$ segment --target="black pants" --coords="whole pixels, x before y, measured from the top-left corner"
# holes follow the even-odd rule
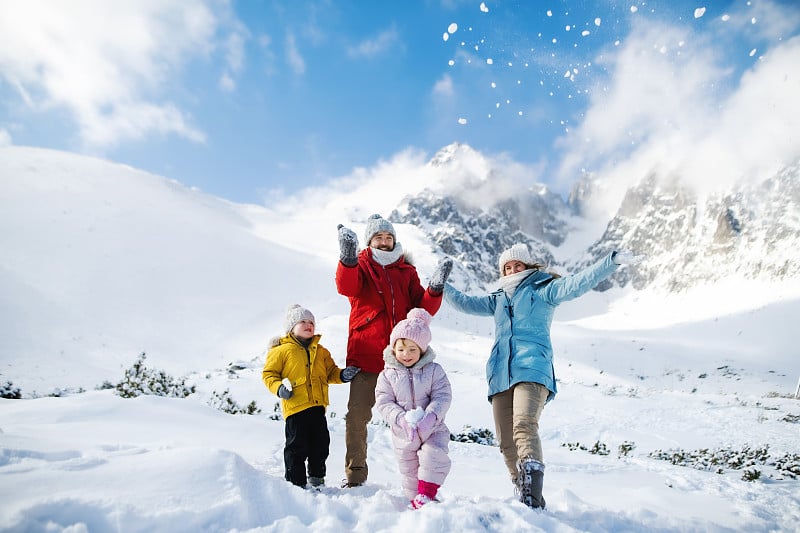
[[[305,462],[308,461],[307,476],[324,478],[326,471],[326,462],[329,452],[330,437],[324,407],[317,406],[306,409],[288,417],[285,421],[285,432],[286,442],[284,450],[285,474],[285,479],[290,482],[301,487],[306,485],[307,479]]]

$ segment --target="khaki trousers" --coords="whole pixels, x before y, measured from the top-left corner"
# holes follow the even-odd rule
[[[366,482],[368,474],[367,455],[367,426],[372,418],[372,408],[375,403],[375,391],[378,374],[363,371],[358,373],[350,383],[349,390],[348,411],[345,417],[346,428],[345,433],[345,474],[349,484],[361,484]]]
[[[512,480],[515,484],[518,476],[517,462],[522,459],[532,458],[544,464],[540,438],[538,433],[540,417],[549,393],[548,389],[542,384],[530,382],[522,382],[507,390],[492,397],[492,407],[499,447]]]

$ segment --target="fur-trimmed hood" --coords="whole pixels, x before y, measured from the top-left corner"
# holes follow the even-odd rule
[[[432,347],[429,346],[427,351],[422,355],[417,363],[411,367],[406,367],[396,359],[391,346],[387,346],[384,350],[383,354],[385,365],[385,367],[391,367],[400,369],[413,368],[421,368],[430,363],[436,358],[436,354]]]

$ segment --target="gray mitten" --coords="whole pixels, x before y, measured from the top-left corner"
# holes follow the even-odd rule
[[[612,260],[615,264],[620,265],[634,265],[639,263],[644,260],[646,256],[642,255],[636,255],[632,252],[628,250],[621,250],[615,251],[612,255]]]
[[[432,293],[439,294],[443,292],[445,282],[447,281],[453,266],[453,262],[451,258],[445,258],[440,261],[429,282],[429,288]]]
[[[277,392],[278,396],[283,399],[286,400],[291,398],[293,394],[293,391],[289,389],[282,384],[281,384]]]
[[[340,248],[340,261],[347,266],[353,266],[357,264],[357,258],[358,240],[356,234],[351,230],[340,224],[337,226],[338,232],[338,237]]]
[[[348,366],[340,371],[340,376],[341,380],[345,383],[349,382],[362,370],[358,367],[352,366]]]

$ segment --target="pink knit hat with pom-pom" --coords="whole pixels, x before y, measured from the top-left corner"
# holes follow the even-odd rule
[[[390,346],[394,347],[396,341],[401,338],[413,340],[420,348],[423,353],[426,352],[432,337],[429,327],[432,317],[428,312],[420,308],[416,308],[409,311],[407,318],[399,322],[392,331],[390,337]]]

